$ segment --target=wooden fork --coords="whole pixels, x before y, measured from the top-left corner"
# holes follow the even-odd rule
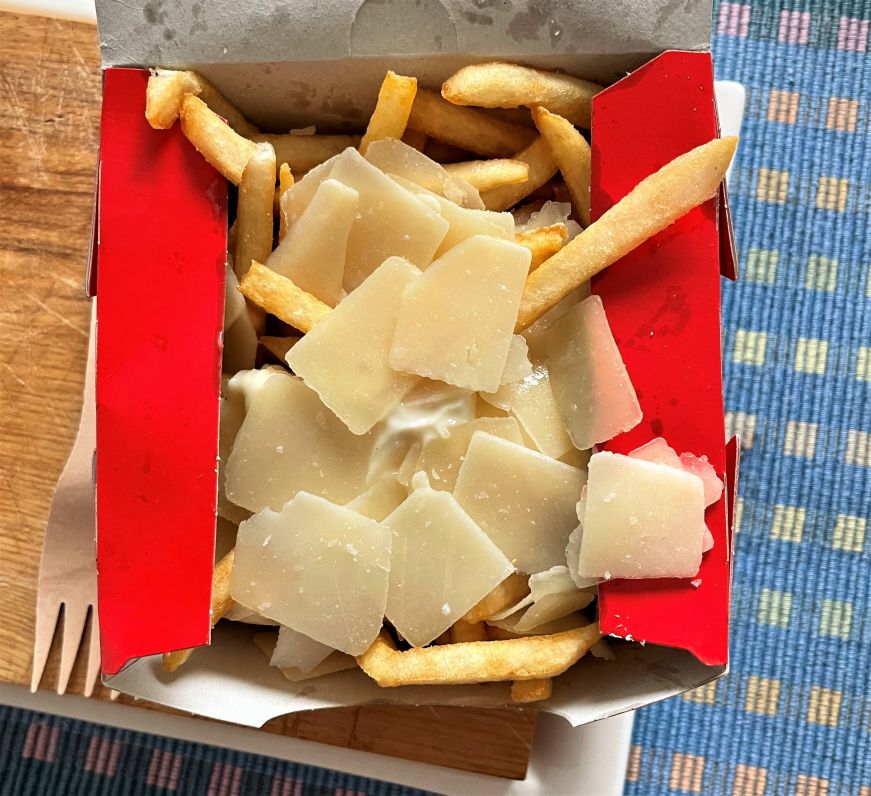
[[[84,696],[91,696],[100,668],[99,631],[97,617],[97,583],[95,529],[95,493],[92,474],[96,437],[95,389],[96,298],[91,301],[91,323],[81,417],[74,445],[57,484],[46,528],[38,582],[35,634],[31,683],[31,691],[37,691],[58,625],[58,617],[63,607],[61,658],[56,688],[58,694],[65,693],[82,641],[89,612],[91,620]]]

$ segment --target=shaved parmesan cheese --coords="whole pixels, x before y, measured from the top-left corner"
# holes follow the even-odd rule
[[[268,507],[278,510],[301,490],[341,503],[351,500],[364,488],[373,442],[372,435],[360,436],[351,433],[347,428],[300,379],[277,369],[254,396],[227,462],[225,487],[228,500],[253,512]]]
[[[339,155],[332,166],[330,177],[357,191],[359,195],[357,217],[349,235],[343,286],[348,293],[356,288],[391,255],[403,257],[418,267],[427,267],[444,238],[449,226],[446,220],[365,160],[356,150],[349,148]]]
[[[521,572],[539,572],[565,562],[565,549],[569,534],[577,524],[575,505],[585,481],[585,472],[479,430],[473,436],[459,473],[454,494],[460,504]]]
[[[547,357],[555,400],[561,411],[568,432],[577,449],[590,448],[634,427],[642,418],[641,408],[609,327],[601,300],[598,296],[591,296],[570,310],[548,330],[546,344]]]
[[[514,335],[511,340],[507,361],[501,379],[503,385],[519,381],[532,375],[533,369],[529,359],[527,342],[525,338],[519,335]]]
[[[388,358],[403,291],[420,275],[420,271],[402,258],[391,256],[364,283],[323,319],[290,350],[286,358],[289,366],[355,434],[365,434],[393,408],[418,380],[418,376],[397,372],[389,367]]]
[[[437,379],[466,389],[495,391],[499,386],[506,362],[522,293],[531,257],[529,250],[510,242],[484,236],[473,236],[446,253],[407,287],[403,296],[389,362],[395,369]]]
[[[473,434],[477,431],[483,431],[521,445],[523,441],[517,421],[511,417],[501,418],[482,418],[449,427],[448,437],[436,437],[430,440],[424,445],[415,469],[426,473],[432,488],[437,490],[452,491]]]
[[[278,626],[277,622],[245,607],[234,603],[232,607],[222,618],[226,620],[246,624],[260,626]]]
[[[229,591],[235,601],[334,649],[356,656],[366,650],[381,629],[387,599],[391,536],[388,528],[347,508],[303,492],[290,501],[278,512],[265,509],[240,525]]]
[[[280,626],[275,649],[270,660],[270,666],[298,669],[302,672],[309,672],[329,656],[334,650],[330,647],[286,626]]]
[[[590,458],[578,572],[581,577],[616,578],[694,577],[698,571],[701,561],[704,520],[704,492],[699,478],[671,467],[608,452],[598,452]]]
[[[408,488],[399,483],[395,474],[385,474],[378,479],[365,491],[348,503],[347,507],[367,517],[380,522],[400,505],[408,495]]]
[[[334,156],[310,170],[300,179],[295,181],[291,188],[282,195],[280,205],[285,215],[289,228],[300,217],[311,202],[321,184],[330,177],[333,167],[342,153]]]
[[[538,635],[546,635],[558,633],[568,630],[589,625],[590,621],[583,613],[575,613],[538,625],[535,629],[522,631],[517,629],[517,625],[523,616],[523,612],[519,612],[504,619],[499,620],[493,619],[485,620],[488,626],[504,630],[515,636]]]
[[[522,615],[518,616],[510,629],[521,632],[534,630],[545,624],[569,615],[587,606],[595,597],[595,591],[580,591],[573,581],[566,566],[558,565],[546,571],[534,574],[529,579],[530,594],[514,606],[494,615],[493,619],[500,620],[516,614],[524,608]]]
[[[572,532],[569,536],[565,551],[567,568],[570,577],[575,585],[579,589],[585,589],[596,585],[601,580],[597,578],[581,577],[578,572],[581,544],[583,533],[583,526],[579,524]],[[578,514],[582,514],[579,508]]]
[[[230,261],[229,253],[225,269],[225,293],[224,316],[224,330],[228,329],[245,309],[246,305],[244,296],[239,292],[238,285],[238,281]]]
[[[397,182],[423,201],[429,200],[434,203],[435,208],[450,225],[447,234],[435,254],[436,259],[467,238],[480,234],[512,241],[514,240],[514,225],[510,214],[480,209],[470,209],[462,207],[405,179],[392,175]]]
[[[677,454],[662,437],[657,437],[642,445],[628,453],[630,457],[678,468],[683,469]]]
[[[288,228],[288,232],[264,264],[280,274],[289,278],[297,285],[330,306],[335,307],[341,297],[348,236],[356,217],[359,195],[356,191],[331,178],[321,183],[302,215]]]
[[[461,508],[451,494],[424,488],[416,491],[383,522],[393,533],[389,595],[387,603],[387,617],[405,640],[417,647],[426,645],[447,629],[515,569],[498,548]]]
[[[565,428],[562,416],[555,400],[548,368],[542,364],[533,368],[530,375],[518,381],[503,385],[494,393],[481,393],[482,399],[510,412],[518,419],[538,450],[550,457],[559,458],[572,450],[574,446]]]
[[[484,205],[478,190],[467,181],[451,175],[438,163],[412,147],[396,139],[384,139],[370,143],[365,156],[366,160],[386,174],[401,178],[441,196],[460,207],[483,209]]]
[[[714,468],[708,460],[707,456],[698,457],[691,453],[685,452],[679,456],[679,461],[684,470],[697,476],[702,480],[705,497],[705,505],[709,506],[718,501],[723,492],[723,483],[718,477]]]

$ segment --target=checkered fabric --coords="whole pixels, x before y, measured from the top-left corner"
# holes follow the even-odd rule
[[[731,193],[741,255],[742,281],[724,286],[724,375],[726,384],[727,432],[741,434],[743,445],[732,611],[732,672],[725,679],[638,713],[625,790],[631,796],[693,792],[710,796],[871,796],[871,414],[871,136],[871,58],[867,55],[871,1],[753,0],[715,4],[715,60],[718,79],[738,80],[748,88],[748,104]]]

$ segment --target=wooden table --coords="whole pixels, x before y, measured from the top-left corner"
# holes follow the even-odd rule
[[[71,446],[80,408],[88,324],[88,305],[83,292],[83,277],[90,227],[98,137],[100,73],[94,26],[0,12],[0,617],[0,682],[26,684],[30,678],[36,584],[42,537],[54,485]],[[507,777],[523,778],[535,724],[535,711],[371,706],[296,714],[271,721],[264,730],[310,740]],[[58,653],[54,649],[42,683],[52,688]],[[76,668],[69,690],[80,693],[83,673]],[[108,699],[108,691],[100,688],[94,698]]]

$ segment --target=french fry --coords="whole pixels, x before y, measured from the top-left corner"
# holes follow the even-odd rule
[[[260,262],[265,261],[272,251],[273,231],[273,211],[276,177],[276,159],[272,145],[261,143],[256,146],[243,171],[238,193],[236,243],[233,268],[240,279],[248,270],[253,260]]]
[[[500,187],[482,193],[481,197],[487,209],[499,211],[506,210],[512,207],[534,191],[549,181],[557,171],[557,166],[546,141],[540,135],[528,146],[514,155],[513,159],[526,163],[528,167],[528,175],[525,181]]]
[[[600,85],[566,75],[508,63],[494,62],[463,67],[442,85],[442,96],[449,101],[458,105],[472,105],[487,108],[507,108],[541,106],[564,117],[572,123],[585,128],[590,126],[592,97],[603,89]]]
[[[511,688],[511,701],[517,703],[528,703],[540,701],[548,699],[552,695],[553,685],[552,679],[548,678],[543,678],[539,679],[513,681]]]
[[[461,619],[456,622],[450,629],[452,643],[484,641],[488,640],[487,630],[484,622],[468,623]]]
[[[531,250],[532,256],[530,271],[534,270],[543,262],[562,248],[568,237],[568,231],[565,224],[558,223],[548,226],[522,232],[515,233],[515,242]]]
[[[468,642],[398,651],[387,631],[383,629],[369,649],[357,658],[358,664],[380,687],[392,687],[404,685],[453,685],[512,680],[531,680],[557,676],[565,671],[582,657],[601,637],[598,626],[593,624],[585,627],[547,636],[533,636],[505,641]]]
[[[306,135],[286,134],[280,135],[261,134],[251,137],[254,142],[269,142],[275,150],[278,164],[287,163],[294,174],[301,175],[349,147],[356,147],[360,141],[360,137],[351,135]]]
[[[359,146],[360,153],[365,155],[369,145],[374,141],[390,138],[402,139],[417,90],[417,78],[398,75],[392,71],[388,71],[379,90],[377,102]]]
[[[472,624],[488,619],[494,615],[514,605],[529,594],[528,576],[521,573],[512,573],[463,616],[463,621]]]
[[[308,333],[319,320],[332,311],[329,306],[300,288],[289,279],[254,261],[246,275],[242,278],[239,288],[243,295],[258,306],[304,333]]]
[[[256,146],[253,142],[239,135],[198,97],[188,94],[183,99],[180,112],[181,128],[187,138],[209,163],[235,185],[240,185],[243,171]]]
[[[260,344],[284,364],[286,355],[291,349],[302,337],[297,336],[281,337],[263,335],[259,339]]]
[[[699,205],[716,195],[738,143],[737,137],[730,136],[708,142],[678,157],[644,180],[563,248],[530,274],[527,280],[515,329],[519,333],[573,290]]]
[[[233,566],[236,549],[232,549],[216,564],[213,573],[210,615],[212,627],[235,605],[230,595],[230,578]],[[163,654],[163,667],[166,672],[174,672],[189,659],[195,649],[191,648]]]
[[[275,194],[275,203],[274,212],[277,212],[279,217],[279,240],[282,240],[287,230],[287,219],[285,214],[281,205],[281,197],[294,185],[294,180],[291,169],[287,163],[281,163],[279,171],[279,183],[278,190]]]
[[[590,223],[590,187],[591,153],[590,147],[586,140],[572,124],[561,116],[550,112],[543,107],[535,107],[532,112],[533,118],[540,133],[547,143],[569,191],[578,220],[582,226],[587,227]]]
[[[406,129],[402,137],[403,142],[421,152],[423,152],[429,140],[426,134],[416,130]]]
[[[507,185],[511,185],[524,182],[528,179],[529,171],[529,164],[518,160],[496,158],[485,160],[475,160],[448,164],[444,166],[450,175],[467,181],[480,191],[489,191]]]
[[[521,126],[495,119],[476,109],[457,106],[446,101],[435,91],[419,88],[408,121],[408,126],[438,140],[487,157],[505,157],[527,146],[534,136],[534,132]]]
[[[146,93],[146,119],[155,129],[166,129],[172,126],[178,117],[182,101],[187,93],[200,97],[215,113],[224,118],[231,127],[242,136],[250,137],[259,131],[209,82],[196,72],[155,69],[149,77]]]

